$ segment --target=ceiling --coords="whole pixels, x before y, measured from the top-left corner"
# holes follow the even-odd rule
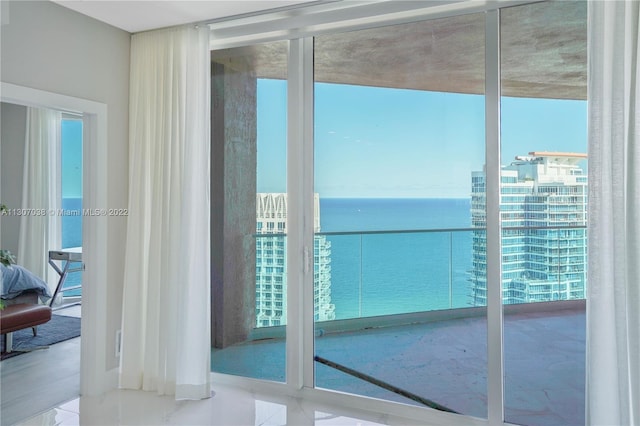
[[[73,10],[131,33],[195,22],[208,21],[233,16],[258,12],[278,8],[294,6],[303,3],[311,3],[307,0],[217,0],[199,1],[183,0],[179,1],[171,0],[51,0],[56,3]]]
[[[484,17],[481,13],[367,30],[323,35],[315,40],[315,80],[322,82],[476,94],[484,93]],[[502,17],[501,49],[502,95],[519,96],[564,99],[586,99],[586,18],[586,2],[557,1],[503,9]],[[132,33],[193,22],[200,22],[317,2],[308,0],[217,0],[186,1],[164,0],[51,0],[59,4]],[[259,78],[286,78],[287,61],[286,43],[269,43],[239,49],[221,50],[214,53],[214,61],[235,67],[244,61]]]
[[[458,93],[483,94],[485,90],[485,18],[483,13],[470,14],[350,32],[320,35],[314,39],[314,81],[320,82]],[[558,1],[507,8],[501,12],[501,92],[502,96],[560,99],[587,99],[587,4],[583,2]],[[257,77],[283,79],[287,76],[287,42],[273,42],[264,44],[212,51],[213,61],[240,70],[251,70]]]

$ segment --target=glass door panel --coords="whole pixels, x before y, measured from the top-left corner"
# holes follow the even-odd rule
[[[82,194],[83,122],[81,117],[75,118],[63,116],[61,123],[61,205],[62,209],[61,222],[61,248],[82,251]],[[68,274],[63,286],[63,291],[64,302],[79,302],[82,292],[82,271],[76,271]],[[78,267],[75,263],[72,267]]]
[[[545,2],[508,8],[501,10],[501,61],[502,65],[501,132],[502,136],[501,159],[502,278],[504,313],[505,416],[507,422],[528,425],[584,425],[586,256],[587,160],[587,103],[586,96],[587,2]]]
[[[285,356],[287,301],[286,251],[287,247],[287,190],[286,186],[287,124],[287,71],[288,41],[212,51],[212,59],[212,302],[213,330],[212,371],[280,382],[285,382]]]
[[[484,14],[474,14],[316,37],[314,54],[315,104],[314,162],[316,203],[315,350],[315,383],[318,387],[463,413],[479,417],[487,417],[486,394],[486,313],[481,300],[473,297],[474,280],[482,269],[472,267],[483,259],[484,206],[475,191],[477,171],[483,171],[485,146],[484,85]]]

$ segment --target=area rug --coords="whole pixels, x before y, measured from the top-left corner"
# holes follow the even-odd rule
[[[58,315],[54,314],[49,322],[42,324],[37,327],[37,336],[33,337],[32,328],[27,328],[13,333],[13,351],[10,353],[5,353],[4,340],[4,335],[0,340],[1,361],[33,350],[46,349],[48,346],[80,336],[80,318]]]

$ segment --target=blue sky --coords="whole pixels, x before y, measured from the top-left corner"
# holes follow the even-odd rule
[[[63,198],[77,198],[82,197],[82,120],[62,120],[61,126],[62,134],[62,194]]]
[[[318,83],[315,87],[315,190],[322,197],[468,197],[470,192],[471,171],[481,170],[484,163],[484,96]],[[525,155],[532,151],[559,151],[586,152],[587,136],[587,101],[512,98],[502,98],[502,151],[503,165],[518,155]],[[286,185],[286,82],[278,80],[258,80],[258,192],[285,192]]]

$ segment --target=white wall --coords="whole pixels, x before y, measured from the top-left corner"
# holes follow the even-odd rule
[[[108,190],[107,199],[109,208],[122,208],[127,206],[128,178],[128,97],[130,34],[70,10],[48,1],[3,1],[2,10],[0,79],[5,82],[99,102],[106,104],[108,109]],[[107,310],[107,336],[114,336],[106,340],[106,368],[117,368],[118,360],[114,357],[115,331],[120,328],[122,301],[122,290],[126,217],[111,217],[108,223],[108,256],[104,261],[108,267]]]
[[[22,206],[22,192],[24,147],[26,128],[26,106],[1,103],[0,108],[1,121],[0,128],[1,133],[0,140],[0,202],[4,204],[9,208],[18,208]],[[0,248],[10,250],[15,256],[18,252],[20,217],[16,216],[3,216],[0,220]]]

